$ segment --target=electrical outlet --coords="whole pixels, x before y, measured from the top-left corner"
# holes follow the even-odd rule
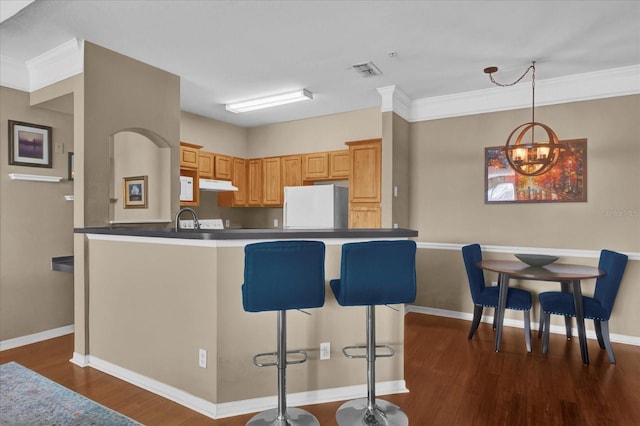
[[[207,351],[204,349],[199,349],[199,367],[204,368],[206,368],[207,364]]]
[[[274,219],[273,222],[273,227],[276,228],[278,227],[279,223],[278,219]]]
[[[230,226],[230,221],[231,220],[227,219],[225,221],[225,228],[229,228]]]
[[[326,360],[330,359],[330,342],[324,342],[320,344],[320,360]]]

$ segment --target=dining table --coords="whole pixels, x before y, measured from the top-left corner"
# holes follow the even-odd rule
[[[567,292],[572,291],[574,300],[577,326],[581,356],[584,365],[589,365],[585,327],[581,281],[587,279],[594,279],[604,275],[604,271],[598,268],[584,265],[580,265],[560,263],[553,263],[543,266],[531,266],[518,260],[482,260],[475,265],[482,269],[498,273],[499,296],[498,307],[496,311],[496,323],[495,352],[499,351],[500,347],[508,289],[510,279],[521,279],[535,281],[548,281],[561,283],[561,291]],[[568,338],[571,338],[571,317],[565,317],[565,324]]]

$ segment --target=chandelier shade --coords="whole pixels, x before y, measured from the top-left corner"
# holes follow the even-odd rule
[[[562,147],[555,132],[548,126],[542,123],[536,122],[529,122],[521,125],[514,129],[510,134],[505,145],[502,149],[509,164],[517,173],[528,176],[538,176],[547,172],[553,168],[559,159]],[[544,129],[549,141],[543,142],[533,142],[533,135],[536,126]],[[529,143],[523,143],[523,139],[530,130],[532,133],[532,141]]]

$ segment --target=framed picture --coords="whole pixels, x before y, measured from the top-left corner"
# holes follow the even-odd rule
[[[574,202],[587,202],[587,139],[560,141],[565,146],[556,165],[548,172],[539,176],[527,176],[519,174],[510,167],[502,150],[502,146],[485,148],[485,204],[504,203]]]
[[[52,168],[52,127],[10,120],[8,121],[9,135],[9,164],[26,166]]]
[[[123,178],[123,206],[125,209],[130,208],[147,208],[147,176],[139,176],[135,177],[127,177]]]
[[[75,173],[74,164],[74,153],[69,151],[68,156],[68,180],[73,182]]]

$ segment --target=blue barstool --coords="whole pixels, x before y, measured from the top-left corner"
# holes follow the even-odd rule
[[[367,397],[346,402],[337,410],[336,417],[339,426],[384,425],[408,425],[408,419],[405,413],[395,404],[375,398],[375,358],[394,356],[394,351],[389,345],[376,345],[375,336],[375,305],[382,305],[412,303],[416,298],[416,270],[415,266],[416,246],[415,241],[405,240],[396,241],[375,241],[344,244],[342,248],[341,271],[340,279],[331,280],[330,286],[339,304],[343,306],[366,306],[366,346],[348,346],[342,349],[347,358],[367,358]],[[356,355],[349,352],[354,349],[366,349],[366,355]],[[378,354],[375,348],[384,348],[387,352]]]
[[[248,312],[277,311],[277,352],[263,353],[254,356],[253,362],[258,367],[278,366],[278,408],[258,413],[246,424],[252,426],[274,425],[281,426],[296,426],[319,425],[318,420],[307,411],[296,408],[286,408],[286,364],[298,364],[306,361],[308,354],[304,351],[286,351],[286,310],[323,307],[325,296],[325,277],[324,270],[325,246],[323,242],[315,241],[277,241],[249,244],[245,246],[245,259],[244,282],[242,286],[243,308]],[[276,362],[259,362],[259,357],[276,356]],[[302,359],[287,361],[287,354],[302,354]]]

